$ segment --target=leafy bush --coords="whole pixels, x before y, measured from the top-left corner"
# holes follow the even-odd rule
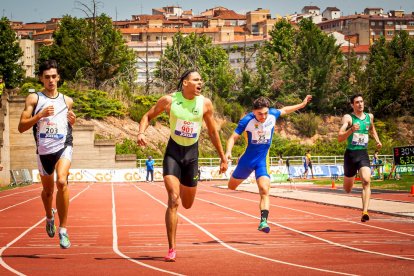
[[[126,109],[124,105],[119,101],[115,99],[111,99],[108,94],[109,93],[103,91],[92,89],[85,91],[77,91],[66,86],[63,86],[58,90],[62,93],[70,97],[74,100],[74,110],[78,117],[82,117],[88,119],[102,119],[108,116],[112,116],[123,117],[126,115]]]
[[[139,123],[145,113],[157,102],[160,97],[160,96],[155,95],[145,96],[139,95],[141,96],[137,96],[134,98],[134,102],[128,111],[132,120]],[[162,113],[154,120],[149,123],[153,125],[154,125],[156,120],[160,122],[164,122],[167,123],[169,122],[169,118],[167,114],[163,113]]]
[[[215,107],[215,111],[218,113],[228,117],[231,121],[237,123],[244,114],[244,107],[238,103],[233,101],[229,101],[219,97],[215,97],[213,103]]]
[[[305,136],[307,137],[311,137],[316,134],[318,128],[322,121],[322,119],[314,113],[310,112],[311,113],[304,113],[296,114],[290,118],[294,126],[299,132],[300,134]]]
[[[163,153],[166,146],[166,145],[162,143],[160,143],[157,147],[159,151],[153,149],[149,147],[141,147],[137,145],[136,141],[129,139],[124,139],[122,143],[118,143],[116,146],[116,154],[135,154],[137,157],[137,159],[145,159],[150,155],[154,157],[152,158],[162,158],[162,151]]]

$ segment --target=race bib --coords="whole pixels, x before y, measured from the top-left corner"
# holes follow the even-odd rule
[[[40,122],[39,127],[39,137],[42,138],[50,138],[58,140],[58,139],[62,139],[64,136],[63,132],[62,134],[61,132],[63,128],[56,123],[47,119],[45,119]]]
[[[252,144],[270,144],[271,140],[270,141],[271,135],[271,134],[270,130],[266,130],[266,129],[264,130],[254,130],[252,133]]]
[[[368,144],[368,134],[357,133],[353,133],[352,145],[361,146],[365,146],[365,148]]]
[[[196,138],[198,133],[199,128],[199,124],[198,122],[184,121],[186,120],[177,119],[176,126],[174,133],[178,136],[189,138]]]

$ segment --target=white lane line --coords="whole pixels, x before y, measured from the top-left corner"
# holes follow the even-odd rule
[[[330,270],[323,269],[319,268],[296,264],[295,263],[285,262],[280,260],[269,258],[244,251],[238,249],[231,246],[224,242],[204,228],[183,215],[179,213],[178,214],[180,217],[199,229],[214,240],[219,243],[223,246],[233,251],[252,257],[269,261],[276,263],[283,264],[287,265],[301,268],[311,270],[336,274],[345,275],[354,275],[356,274],[351,274]],[[133,185],[142,192],[165,207],[167,207],[167,205],[147,192],[138,187],[139,186]]]
[[[184,275],[156,267],[155,267],[142,262],[136,260],[124,254],[119,250],[118,245],[118,239],[116,219],[116,208],[114,191],[114,187],[115,186],[111,185],[112,191],[112,221],[113,241],[113,251],[118,255],[125,259],[137,264],[145,267],[151,269],[165,273],[171,274],[174,275]]]
[[[344,248],[359,252],[372,254],[377,255],[394,258],[405,260],[414,261],[414,259],[398,255],[389,254],[373,251],[361,249],[330,241],[298,230],[282,225],[278,223],[270,222],[267,223],[272,224],[290,231],[324,242],[335,246]],[[203,201],[234,212],[248,216],[253,218],[260,219],[259,217],[228,207],[222,205],[211,201],[198,198],[198,200]]]
[[[28,233],[35,228],[40,224],[45,221],[46,218],[45,217],[32,226],[25,231],[12,241],[5,246],[0,249],[0,265],[11,272],[18,275],[26,275],[14,269],[8,265],[7,264],[3,259],[2,256],[3,252],[10,247],[15,243],[18,241]],[[72,201],[89,188],[91,186],[87,186],[86,188],[81,191],[76,195],[70,199],[70,203]]]
[[[33,198],[32,198],[22,202],[18,203],[2,209],[0,209],[0,212],[4,211],[8,209],[12,208],[25,203],[31,201],[35,199],[40,198],[40,196],[38,196]]]
[[[366,227],[377,229],[384,231],[400,234],[402,235],[414,237],[414,234],[406,233],[407,232],[402,232],[390,229],[376,226],[369,224],[353,221],[343,219],[329,216],[315,213],[302,210],[288,207],[279,205],[271,204],[271,206],[285,209],[289,210],[303,213],[321,217],[339,221],[344,222],[355,224]],[[240,197],[231,195],[229,195],[217,192],[203,189],[198,190],[216,194],[223,196],[252,202],[257,203],[257,200],[253,200]]]
[[[19,192],[13,193],[7,195],[1,196],[0,197],[1,198],[12,196],[23,193],[25,193],[33,191],[40,190],[41,188],[40,186],[39,188],[28,190]]]

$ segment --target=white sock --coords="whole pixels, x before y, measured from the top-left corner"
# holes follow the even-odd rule
[[[67,229],[65,228],[59,227],[59,233],[62,234],[66,234],[67,233]]]

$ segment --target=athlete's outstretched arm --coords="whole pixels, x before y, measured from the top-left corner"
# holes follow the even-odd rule
[[[144,114],[140,122],[139,126],[139,130],[137,140],[138,145],[143,146],[147,144],[146,142],[144,133],[148,126],[150,121],[154,118],[158,116],[161,112],[166,111],[170,112],[169,111],[172,100],[172,99],[171,95],[166,95],[162,97],[161,97],[154,106],[152,106],[148,112]]]
[[[27,96],[25,104],[25,107],[21,115],[20,122],[19,120],[18,130],[20,133],[24,132],[32,127],[43,117],[47,117],[52,115],[54,114],[54,110],[53,105],[51,105],[45,108],[41,111],[33,116],[32,115],[32,114],[37,103],[37,95],[36,93],[32,93]]]
[[[371,134],[374,138],[376,142],[376,146],[378,150],[379,149],[382,147],[382,143],[381,143],[378,135],[375,128],[374,122],[374,118],[373,114],[369,114],[371,122],[371,125],[370,130]]]
[[[281,114],[279,115],[283,116],[290,113],[305,107],[312,99],[312,97],[311,95],[307,95],[303,101],[302,103],[295,105],[290,106],[286,106],[281,109],[280,108]]]
[[[205,111],[203,117],[207,127],[209,136],[219,155],[221,160],[220,171],[220,173],[224,173],[227,169],[228,167],[227,160],[224,154],[218,131],[216,125],[213,114],[214,114],[214,109],[212,103],[210,99],[204,98],[204,109]]]

